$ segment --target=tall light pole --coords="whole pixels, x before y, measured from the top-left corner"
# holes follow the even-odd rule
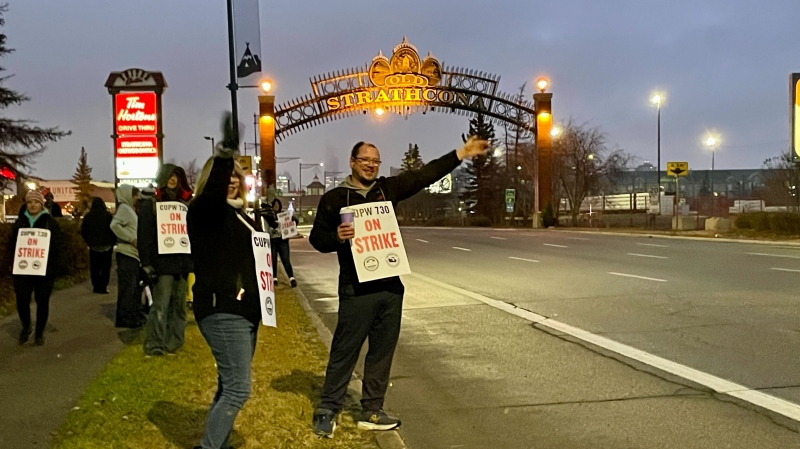
[[[661,138],[660,140],[661,133],[660,116],[661,106],[664,100],[664,94],[657,93],[652,96],[650,100],[652,104],[656,105],[657,109],[657,183],[659,191],[659,216],[661,213],[661,144]]]
[[[238,87],[236,73],[236,60],[234,40],[233,7],[233,0],[227,0],[227,16],[229,60],[229,68],[230,82],[228,86],[231,94],[232,120],[232,128],[236,142],[239,140],[238,131],[238,116],[237,93]]]
[[[714,171],[715,155],[715,151],[719,142],[718,138],[714,136],[708,136],[705,140],[705,145],[710,149],[712,156],[710,183],[712,203],[712,215],[714,215],[716,211],[716,201],[714,187]]]
[[[214,154],[215,146],[215,142],[214,137],[208,136],[204,136],[205,141],[206,140],[210,140],[211,142],[211,152],[212,156]]]

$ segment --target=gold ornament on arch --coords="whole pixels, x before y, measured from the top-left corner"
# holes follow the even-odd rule
[[[438,85],[442,77],[442,67],[439,61],[430,53],[421,61],[416,48],[408,42],[405,36],[402,43],[395,47],[391,59],[384,56],[381,51],[373,60],[368,71],[370,80],[376,87],[432,87]]]

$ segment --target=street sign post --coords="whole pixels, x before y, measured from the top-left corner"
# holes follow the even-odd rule
[[[667,175],[675,177],[676,185],[676,195],[675,199],[676,203],[674,215],[680,215],[679,211],[680,205],[680,190],[679,181],[680,177],[687,176],[689,169],[688,162],[667,162]]]
[[[505,189],[505,197],[506,213],[514,213],[515,197],[515,189]]]

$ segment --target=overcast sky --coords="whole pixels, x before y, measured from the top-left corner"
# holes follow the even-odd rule
[[[310,93],[309,77],[325,72],[365,65],[380,51],[388,56],[405,35],[424,57],[429,51],[447,65],[465,67],[501,75],[500,89],[509,93],[543,75],[550,77],[555,121],[570,119],[602,129],[611,144],[656,163],[656,111],[647,100],[657,88],[668,94],[662,109],[662,161],[688,161],[692,169],[710,169],[711,157],[700,141],[708,131],[718,132],[723,140],[716,157],[716,168],[758,168],[766,158],[780,154],[789,146],[789,75],[800,70],[800,1],[796,0],[631,0],[489,1],[261,0],[262,61],[276,85],[273,92],[279,102]],[[210,144],[203,136],[218,136],[222,111],[229,110],[226,0],[11,0],[4,31],[14,52],[0,63],[13,76],[4,85],[28,94],[33,100],[3,113],[72,131],[72,135],[53,145],[36,164],[36,174],[46,179],[70,179],[82,145],[86,148],[95,179],[113,180],[112,101],[103,85],[109,73],[134,67],[163,72],[169,86],[163,98],[164,160],[204,160],[210,153]],[[465,117],[439,113],[375,121],[364,115],[326,123],[291,136],[277,146],[278,157],[300,156],[304,163],[326,162],[328,169],[346,171],[347,151],[358,140],[374,141],[382,151],[383,173],[397,165],[409,142],[418,143],[425,162],[457,147],[469,124]],[[257,110],[257,92],[251,88],[239,94],[239,112],[247,142],[253,139],[252,116]],[[297,176],[297,162],[287,162],[277,168]]]

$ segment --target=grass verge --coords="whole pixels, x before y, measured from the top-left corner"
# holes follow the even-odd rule
[[[144,358],[141,347],[142,335],[138,336],[93,380],[78,403],[54,434],[52,447],[57,449],[130,448],[191,448],[199,442],[204,429],[208,408],[216,388],[216,372],[212,355],[190,314],[185,345],[176,356]],[[277,292],[278,329],[261,326],[253,368],[253,387],[250,399],[238,416],[231,439],[233,447],[245,449],[266,448],[330,448],[339,449],[362,448],[377,449],[373,434],[356,428],[352,413],[341,413],[335,439],[320,439],[310,431],[313,408],[321,389],[328,352],[291,289],[279,285]]]

